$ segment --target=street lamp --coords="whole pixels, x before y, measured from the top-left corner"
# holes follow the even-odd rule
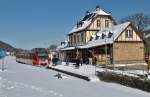
[[[105,64],[107,65],[107,49],[106,38],[107,38],[106,31],[105,32],[105,54],[106,58],[105,61],[106,63]]]
[[[4,71],[4,59],[6,55],[6,51],[2,50],[0,50],[0,59],[2,59],[2,65],[1,70]]]
[[[115,70],[115,66],[114,55],[114,27],[112,27],[113,38],[112,49],[112,58],[113,70]]]
[[[0,70],[4,71],[4,56],[2,59],[2,69]]]

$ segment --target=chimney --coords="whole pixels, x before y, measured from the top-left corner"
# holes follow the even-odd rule
[[[100,6],[98,4],[96,7],[96,11],[99,11],[100,10]]]

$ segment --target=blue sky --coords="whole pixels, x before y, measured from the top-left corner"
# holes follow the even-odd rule
[[[20,48],[27,49],[31,49],[37,47],[47,47],[52,44],[58,44],[61,42],[59,41],[64,41],[67,34],[81,17],[83,17],[85,13],[85,11],[90,10],[94,10],[96,5],[98,5],[104,10],[107,12],[111,12],[112,16],[118,21],[122,18],[132,14],[142,12],[145,14],[150,15],[150,8],[149,3],[150,5],[150,0],[0,0],[0,40],[9,43],[14,46]]]

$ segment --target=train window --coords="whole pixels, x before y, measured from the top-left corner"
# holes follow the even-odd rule
[[[33,57],[31,53],[29,56],[29,59],[33,59]]]

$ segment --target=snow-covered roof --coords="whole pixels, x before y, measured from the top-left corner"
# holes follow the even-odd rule
[[[143,37],[146,38],[150,37],[150,34],[148,34]]]
[[[60,43],[62,44],[58,46],[56,50],[59,51],[59,50],[64,48],[68,46],[68,41],[67,40],[65,41],[62,43]]]
[[[83,20],[80,21],[80,23],[83,23],[80,25],[79,26],[77,25],[74,26],[74,28],[69,32],[70,35],[71,33],[78,32],[78,31],[81,31],[87,28],[92,22],[93,19],[95,19],[97,16],[99,16],[99,15],[107,15],[107,16],[110,16],[111,15],[103,11],[102,9],[96,10],[86,15],[85,17],[83,18]],[[78,26],[78,27],[77,27]]]
[[[61,51],[66,50],[72,50],[76,48],[74,47],[66,47],[60,50],[63,50]]]
[[[106,28],[105,30],[101,31],[100,31],[95,35],[90,36],[93,38],[93,39],[89,41],[86,45],[78,46],[76,48],[80,48],[81,49],[94,47],[103,45],[108,44],[112,44],[119,36],[122,32],[130,23],[131,22],[128,22],[114,26],[110,28]],[[62,50],[71,50],[75,49],[75,47],[68,47],[61,49]]]
[[[107,13],[101,9],[98,10],[96,10],[92,13],[95,13],[99,15],[112,15]]]
[[[85,29],[90,25],[92,20],[88,20],[90,21],[82,21],[83,23],[81,27],[79,27],[75,26],[69,33],[69,34],[80,31]]]
[[[103,31],[101,31],[96,34],[98,37],[97,39],[93,38],[93,40],[89,41],[86,45],[82,46],[78,46],[81,48],[87,48],[103,45],[107,44],[111,44],[115,41],[113,40],[116,40],[121,33],[130,23],[131,22],[125,22],[127,23],[120,24],[110,28],[108,28]],[[104,35],[104,38],[102,38],[102,35]],[[112,34],[110,37],[109,34]]]
[[[58,51],[61,49],[65,48],[67,46],[63,45],[59,45],[56,49]]]

